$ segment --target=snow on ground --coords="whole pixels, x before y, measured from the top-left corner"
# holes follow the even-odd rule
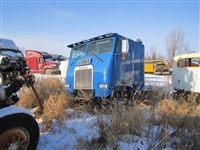
[[[76,149],[77,144],[79,139],[81,138],[85,140],[86,141],[90,141],[91,139],[99,136],[97,130],[97,128],[91,128],[91,127],[97,119],[97,116],[89,114],[85,112],[78,111],[76,112],[70,109],[65,111],[72,117],[68,117],[63,125],[61,127],[55,120],[53,124],[53,129],[50,131],[46,133],[40,133],[40,139],[38,145],[37,150],[69,150]],[[146,150],[150,144],[156,146],[156,142],[154,138],[152,137],[143,137],[141,138],[137,136],[133,135],[124,135],[122,139],[124,139],[122,141],[118,142],[120,148],[118,149],[125,150],[135,150],[139,149],[142,150]],[[160,86],[161,87],[166,86],[170,89],[171,81],[171,76],[145,75],[145,84],[147,89],[150,87]],[[156,126],[149,130],[151,131],[153,136],[155,136],[157,130],[161,130],[162,127],[158,127]],[[42,120],[37,120],[37,121],[39,125],[40,129],[42,129]],[[168,130],[169,134],[173,132],[173,129]],[[40,75],[36,75],[36,78],[40,77]],[[106,149],[110,150],[112,149],[108,147]],[[172,149],[169,146],[168,150]]]
[[[93,130],[90,129],[90,125],[92,125],[94,120],[96,119],[96,116],[93,116],[88,114],[84,112],[76,112],[76,114],[71,118],[67,118],[67,119],[64,125],[60,127],[57,123],[56,120],[53,125],[53,130],[48,133],[41,133],[40,135],[40,139],[37,150],[45,150],[63,149],[75,149],[77,143],[77,139],[79,138],[83,138],[87,140],[89,140],[93,138],[94,137],[98,137],[97,131]],[[73,110],[67,110],[69,114],[72,113],[74,113]],[[40,125],[41,128],[42,126],[39,120],[38,122]]]
[[[168,90],[168,91],[172,90],[171,83],[172,85],[172,80],[171,76],[163,76],[159,75],[145,74],[145,90],[151,90],[158,87],[165,89],[163,90]]]

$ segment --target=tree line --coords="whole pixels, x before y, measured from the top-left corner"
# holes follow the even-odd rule
[[[180,27],[174,29],[165,37],[166,53],[166,57],[163,55],[157,55],[157,51],[156,46],[152,46],[149,50],[150,51],[145,54],[145,60],[160,59],[168,58],[168,62],[173,62],[173,60],[174,56],[179,55],[185,53],[189,53],[191,51],[189,47],[189,43],[185,41],[185,29]]]

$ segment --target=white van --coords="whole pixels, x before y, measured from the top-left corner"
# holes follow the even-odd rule
[[[183,90],[185,91],[199,93],[200,95],[200,53],[188,53],[190,54],[185,54],[179,55],[174,57],[174,62],[172,74],[172,85],[173,89],[178,90]]]
[[[19,49],[14,42],[15,41],[9,40],[11,39],[0,38],[0,48],[4,48],[13,49],[19,50]]]

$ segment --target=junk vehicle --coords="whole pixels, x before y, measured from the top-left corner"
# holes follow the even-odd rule
[[[126,99],[130,100],[135,92],[144,88],[144,46],[141,40],[139,39],[132,40],[125,37],[116,33],[111,33],[102,35],[86,40],[75,43],[68,45],[71,50],[70,57],[68,62],[68,66],[66,78],[66,87],[69,93],[75,96],[75,101],[89,101],[95,104],[100,102],[105,99],[114,98],[121,100]]]
[[[39,137],[39,129],[38,125],[31,112],[23,108],[15,106],[10,106],[20,101],[17,95],[17,91],[19,91],[22,86],[25,85],[28,87],[32,87],[34,82],[34,77],[29,71],[30,68],[26,65],[26,60],[23,55],[23,54],[17,47],[13,41],[9,39],[4,39],[0,38],[0,150],[19,150],[17,149],[29,150],[36,149],[38,143]]]
[[[168,66],[167,65],[167,61],[165,60],[145,60],[144,68],[144,72],[147,73],[151,73],[157,75],[170,75],[170,70]]]
[[[66,60],[66,57],[62,56],[63,55],[51,54],[53,60],[56,61],[60,61],[58,62]]]
[[[174,90],[174,93],[178,93],[185,92],[192,93],[190,92],[198,93],[200,97],[200,53],[189,53],[187,54],[182,54],[174,57],[174,62],[172,76],[172,86]]]
[[[59,74],[61,73],[59,67],[59,63],[53,60],[51,55],[46,52],[39,51],[33,50],[26,50],[24,53],[25,57],[27,60],[27,65],[31,67],[31,72],[34,73],[49,74],[47,75],[52,74]]]

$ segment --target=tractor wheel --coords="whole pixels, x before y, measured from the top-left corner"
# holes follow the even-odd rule
[[[33,117],[25,113],[15,113],[17,114],[13,114],[5,116],[1,118],[0,119],[0,150],[10,150],[8,149],[17,150],[21,149],[26,150],[35,150],[37,146],[39,138],[39,128],[37,123]]]
[[[49,75],[53,74],[52,73],[51,69],[46,69],[45,72],[45,74]]]

